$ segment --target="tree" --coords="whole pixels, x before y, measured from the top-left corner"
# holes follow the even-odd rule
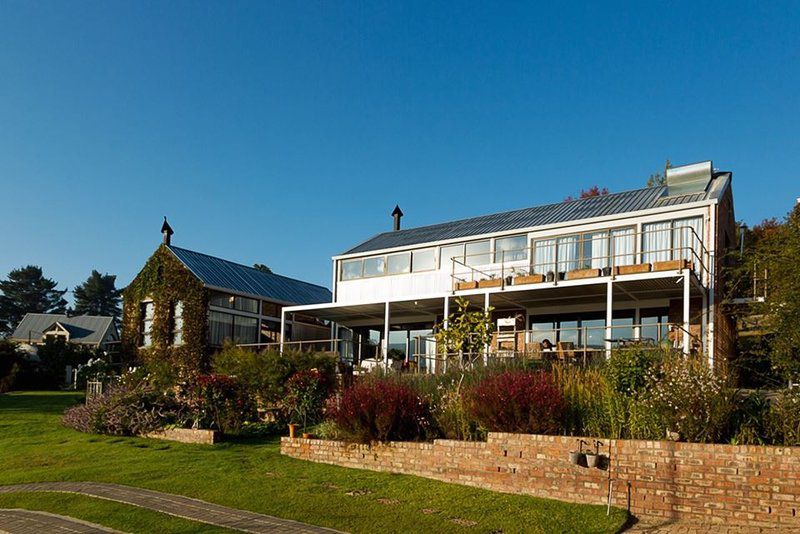
[[[85,282],[77,286],[74,291],[75,305],[75,313],[81,315],[110,316],[118,319],[121,313],[120,306],[120,297],[121,291],[115,288],[116,275],[102,275],[94,269],[91,274]]]
[[[60,291],[56,289],[58,282],[44,277],[41,267],[29,265],[29,266],[13,270],[9,274],[7,280],[0,281],[0,331],[9,332],[17,325],[26,313],[65,313],[67,302],[63,298],[66,290]]]
[[[267,273],[271,273],[273,272],[270,267],[264,264],[258,263],[253,264],[253,268],[261,272]]]
[[[610,193],[606,187],[601,188],[599,186],[595,185],[587,189],[581,189],[578,199],[590,198],[591,197],[608,195]],[[572,201],[576,199],[571,195],[567,197],[566,196],[565,201]]]
[[[457,298],[456,303],[458,310],[448,317],[447,326],[437,325],[434,332],[434,336],[438,350],[448,359],[455,357],[460,359],[462,363],[471,363],[485,350],[485,346],[491,342],[494,326],[491,317],[491,307],[487,310],[480,308],[474,310],[470,308],[470,302],[462,298]]]
[[[653,187],[663,185],[665,185],[666,181],[666,173],[667,169],[672,168],[671,162],[667,158],[664,168],[663,172],[658,172],[650,175],[647,181],[647,187]]]

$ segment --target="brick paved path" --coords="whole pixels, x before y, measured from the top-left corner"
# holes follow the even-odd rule
[[[96,524],[45,512],[15,509],[0,509],[0,533],[15,534],[40,534],[44,533],[61,534],[102,534],[117,533],[119,532]]]
[[[183,496],[127,486],[107,483],[81,482],[49,482],[4,486],[0,486],[0,493],[23,492],[62,492],[79,494],[128,504],[207,524],[256,534],[273,533],[278,532],[292,534],[306,533],[313,534],[339,532],[334,530],[247,511],[227,507]]]

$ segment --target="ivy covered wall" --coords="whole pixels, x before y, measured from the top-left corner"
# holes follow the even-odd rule
[[[208,306],[208,291],[198,279],[180,262],[166,246],[161,245],[148,260],[140,272],[123,293],[123,309],[122,342],[123,353],[129,361],[143,363],[152,369],[178,377],[184,377],[207,370],[208,362],[207,338],[208,332],[207,310]],[[140,326],[142,315],[142,301],[153,300],[154,314],[151,333],[151,346],[142,348]],[[183,307],[183,342],[178,345],[172,345],[173,329],[172,309],[179,300]]]

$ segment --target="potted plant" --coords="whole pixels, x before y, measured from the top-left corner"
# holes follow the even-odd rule
[[[539,283],[544,281],[544,276],[540,274],[533,273],[532,271],[528,271],[524,269],[513,269],[513,285],[522,285],[526,284]]]
[[[478,286],[478,282],[473,280],[471,281],[460,281],[456,282],[455,287],[456,290],[463,290],[476,289]]]
[[[489,274],[488,278],[480,280],[478,283],[478,288],[488,288],[501,287],[503,282],[502,278],[498,278],[496,274]]]
[[[587,450],[586,455],[586,461],[587,467],[592,468],[598,467],[599,453],[599,448],[603,444],[598,440],[594,441],[595,451]]]
[[[297,424],[293,423],[289,423],[288,426],[289,434],[289,438],[293,440],[296,436]]]
[[[555,280],[555,275],[554,271],[548,271],[546,275],[546,281],[549,282],[554,282]]]
[[[576,465],[585,465],[586,461],[586,455],[583,451],[583,446],[587,444],[583,439],[579,439],[579,451],[570,451],[569,456],[569,460],[571,464]]]

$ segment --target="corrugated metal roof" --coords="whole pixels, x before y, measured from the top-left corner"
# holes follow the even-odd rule
[[[331,302],[332,294],[327,288],[272,273],[266,273],[247,266],[168,244],[168,247],[178,259],[206,285],[252,295],[275,301],[293,304],[310,304]]]
[[[61,314],[51,314],[27,313],[12,334],[11,339],[19,342],[40,341],[44,333],[52,328],[57,322],[70,332],[70,342],[86,344],[96,344],[104,341],[105,335],[113,321],[113,317],[95,316],[86,315],[69,317]]]
[[[342,254],[351,254],[467,237],[499,232],[575,221],[700,201],[709,198],[712,193],[720,189],[714,187],[714,183],[727,177],[730,173],[721,173],[713,180],[708,192],[699,192],[673,197],[664,196],[666,186],[653,187],[522,209],[404,230],[381,233],[350,249]]]

